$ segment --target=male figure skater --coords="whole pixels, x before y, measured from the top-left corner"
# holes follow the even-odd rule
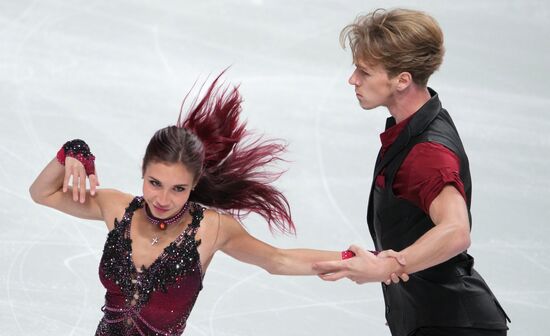
[[[444,109],[437,93],[426,85],[429,78],[442,62],[444,53],[443,34],[437,22],[430,16],[422,12],[402,9],[387,10],[379,9],[358,19],[343,29],[341,39],[343,46],[349,43],[356,68],[349,79],[361,107],[368,110],[381,106],[386,107],[391,115],[381,136],[382,145],[375,165],[367,218],[369,230],[377,250],[382,251],[378,257],[356,246],[349,248],[356,256],[346,260],[331,262],[320,262],[314,265],[324,280],[333,281],[346,277],[358,283],[380,281],[379,273],[392,273],[411,276],[408,282],[401,281],[394,275],[394,284],[386,282],[382,286],[386,309],[386,319],[393,335],[506,335],[508,318],[482,277],[473,268],[473,259],[466,251],[470,244],[471,216],[470,212],[471,182],[468,159],[456,128],[448,112]],[[396,257],[402,263],[396,267],[391,258],[379,258],[386,256]]]

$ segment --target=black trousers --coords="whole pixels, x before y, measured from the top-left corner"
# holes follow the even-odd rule
[[[507,336],[507,330],[493,330],[487,329],[465,328],[439,327],[423,327],[416,330],[411,336]]]

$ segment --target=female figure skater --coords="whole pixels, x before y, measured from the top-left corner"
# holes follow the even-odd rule
[[[198,104],[196,99],[184,121],[181,114],[176,125],[157,130],[146,149],[142,164],[143,196],[135,196],[113,189],[96,189],[99,183],[94,166],[94,157],[83,140],[68,141],[39,175],[30,188],[32,199],[38,203],[80,218],[104,221],[109,231],[99,268],[100,279],[106,290],[104,313],[95,335],[179,335],[183,333],[189,315],[202,286],[202,280],[212,258],[217,251],[221,251],[241,261],[260,266],[272,274],[307,275],[316,273],[312,268],[312,262],[341,259],[347,253],[301,249],[277,249],[250,236],[235,218],[250,212],[256,212],[265,218],[270,228],[293,234],[295,228],[291,218],[288,202],[282,193],[269,184],[280,175],[262,170],[268,164],[278,160],[284,146],[274,141],[251,138],[239,120],[241,98],[236,87],[223,90],[216,84],[221,75],[213,82]],[[380,269],[380,281],[389,280],[390,274]],[[86,179],[91,187],[86,191]]]

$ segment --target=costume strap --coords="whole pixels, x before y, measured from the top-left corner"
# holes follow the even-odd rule
[[[132,218],[135,211],[140,208],[143,207],[144,202],[142,196],[135,196],[126,208],[123,216],[121,221],[119,221],[115,219],[115,228],[119,226],[123,227],[126,231],[129,227],[129,223],[130,223]],[[126,233],[129,234],[129,232]]]

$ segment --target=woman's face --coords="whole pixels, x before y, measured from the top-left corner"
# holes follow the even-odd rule
[[[183,164],[179,163],[151,162],[147,164],[143,178],[143,196],[154,216],[160,218],[167,218],[176,214],[188,200],[193,185],[194,177]]]

